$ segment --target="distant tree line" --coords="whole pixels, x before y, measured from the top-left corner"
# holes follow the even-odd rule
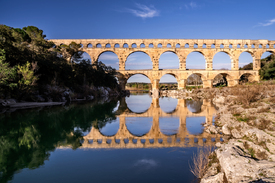
[[[100,62],[95,62],[92,66],[89,60],[83,59],[82,52],[80,51],[81,45],[73,42],[68,45],[63,44],[57,46],[52,42],[45,39],[46,35],[43,34],[43,30],[33,26],[23,27],[22,29],[18,28],[14,28],[4,25],[0,25],[0,98],[13,97],[19,99],[24,99],[28,96],[34,93],[40,93],[47,85],[68,88],[76,92],[83,92],[92,87],[105,86],[114,89],[119,89],[115,76],[116,70],[107,66]]]

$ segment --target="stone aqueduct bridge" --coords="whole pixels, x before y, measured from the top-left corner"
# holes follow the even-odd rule
[[[119,75],[118,79],[123,89],[128,79],[128,78],[135,74],[142,74],[148,77],[151,81],[153,90],[158,90],[160,78],[166,74],[172,74],[177,80],[179,89],[185,88],[187,79],[190,75],[195,74],[199,75],[202,79],[204,88],[212,87],[214,78],[219,74],[221,74],[226,77],[229,87],[238,84],[239,78],[244,74],[249,75],[249,80],[254,81],[259,81],[259,76],[258,71],[260,68],[260,60],[263,53],[267,51],[274,54],[275,50],[274,46],[275,41],[263,40],[221,40],[199,39],[53,39],[49,41],[53,41],[56,45],[67,44],[67,45],[73,42],[83,45],[82,51],[84,51],[90,55],[92,62],[96,61],[102,53],[109,51],[113,52],[118,56],[119,62]],[[129,55],[138,51],[146,53],[151,59],[153,65],[152,70],[125,70],[125,63]],[[173,52],[179,57],[179,69],[171,69],[159,70],[159,59],[161,54],[168,51]],[[206,61],[205,66],[206,70],[186,70],[186,57],[192,52],[197,52],[202,53]],[[224,52],[228,54],[231,60],[231,70],[213,70],[213,56],[219,52]],[[242,52],[246,52],[250,53],[253,59],[253,70],[239,70],[239,62],[238,64],[239,57]],[[88,47],[91,43],[92,47]],[[129,47],[125,47],[126,43]],[[185,45],[189,45],[187,49]],[[161,44],[161,47],[157,46]],[[133,45],[137,45],[134,48]]]
[[[195,113],[190,112],[187,108],[186,104],[186,100],[182,99],[178,99],[178,104],[174,111],[170,113],[163,112],[160,108],[158,99],[153,99],[152,103],[150,107],[146,112],[138,114],[131,112],[127,107],[125,101],[120,101],[120,108],[127,109],[118,116],[120,121],[119,128],[117,132],[114,136],[106,136],[101,133],[98,129],[92,128],[89,134],[84,137],[84,142],[82,145],[83,148],[137,148],[170,147],[179,147],[205,145],[213,145],[220,140],[221,135],[215,134],[211,134],[204,132],[199,135],[193,135],[188,132],[186,125],[186,118],[189,117],[205,116],[207,124],[212,124],[213,115],[214,115],[216,111],[213,105],[208,100],[204,100],[200,110]],[[142,136],[136,136],[130,132],[127,128],[126,124],[126,120],[132,117],[152,117],[153,119],[151,128],[148,133]],[[166,135],[161,132],[159,125],[159,118],[166,117],[172,117],[170,116],[179,117],[179,124],[178,133],[173,135]],[[195,138],[197,140],[195,143]]]

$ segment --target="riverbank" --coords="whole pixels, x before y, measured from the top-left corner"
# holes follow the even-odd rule
[[[226,141],[225,143],[217,143],[216,145],[217,149],[211,154],[208,165],[206,165],[206,173],[201,181],[202,182],[230,182],[234,183],[243,182],[275,182],[275,91],[274,93],[275,87],[273,80],[269,82],[263,82],[250,85],[238,86],[230,88],[208,89],[201,91],[193,91],[193,94],[197,92],[203,95],[198,96],[213,98],[213,102],[218,108],[217,115],[215,121],[215,125],[205,126],[205,131],[209,133],[221,133],[225,135]]]
[[[218,110],[215,120],[215,125],[204,124],[205,132],[212,134],[224,134],[224,143],[217,143],[215,151],[209,156],[203,151],[198,151],[197,157],[210,156],[205,165],[199,165],[199,172],[203,172],[204,176],[200,177],[202,183],[223,182],[237,183],[242,182],[275,182],[275,91],[275,81],[261,81],[263,82],[245,85],[241,85],[234,87],[213,88],[209,89],[179,90],[161,91],[160,96],[168,96],[176,98],[193,99],[211,99]]]
[[[79,93],[73,92],[70,90],[66,88],[54,87],[48,87],[48,88],[43,94],[43,95],[34,94],[30,95],[27,101],[14,99],[0,99],[0,113],[17,110],[18,109],[22,109],[42,107],[55,106],[64,105],[69,104],[73,102],[83,102],[95,100],[101,100],[106,101],[111,98],[117,98],[127,96],[131,93],[129,91],[125,90],[117,91],[119,90],[113,90],[107,87],[94,87],[92,90],[85,94],[86,93]]]

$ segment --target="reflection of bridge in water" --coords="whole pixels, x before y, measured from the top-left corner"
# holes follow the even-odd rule
[[[186,117],[196,117],[205,116],[206,123],[211,124],[216,111],[212,103],[206,100],[203,101],[203,104],[198,111],[194,113],[188,110],[185,99],[178,99],[178,104],[174,111],[170,113],[163,112],[159,105],[159,99],[154,99],[153,97],[152,104],[146,112],[137,114],[129,110],[126,103],[125,98],[120,101],[120,106],[117,112],[121,115],[118,116],[120,122],[118,131],[115,135],[111,136],[107,136],[102,134],[99,129],[93,127],[88,135],[84,136],[84,142],[82,145],[83,148],[146,148],[169,147],[188,147],[208,145],[215,145],[216,142],[220,141],[221,135],[217,134],[211,134],[204,132],[198,135],[195,135],[188,132],[186,125]],[[148,133],[142,136],[137,136],[132,134],[126,127],[126,119],[133,117],[152,117],[153,119],[152,126]],[[167,135],[161,132],[159,125],[159,118],[164,117],[179,117],[179,124],[178,133],[171,135]]]

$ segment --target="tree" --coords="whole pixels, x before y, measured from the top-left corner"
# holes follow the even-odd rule
[[[0,50],[0,85],[4,86],[5,87],[15,87],[16,85],[17,84],[12,82],[15,77],[16,73],[16,69],[15,67],[11,68],[8,63],[4,63],[5,59],[5,52],[4,50]]]
[[[274,79],[275,77],[275,56],[273,55],[271,55],[263,59],[261,59],[261,68],[259,72],[259,73],[261,77],[261,79]]]
[[[22,76],[18,83],[19,83],[20,88],[23,90],[29,90],[31,86],[33,86],[37,80],[38,79],[35,75],[34,77],[34,69],[35,68],[31,69],[31,66],[29,62],[26,63],[26,64],[22,66],[18,66],[18,70],[17,73],[22,75]],[[35,65],[37,64],[32,64]]]

